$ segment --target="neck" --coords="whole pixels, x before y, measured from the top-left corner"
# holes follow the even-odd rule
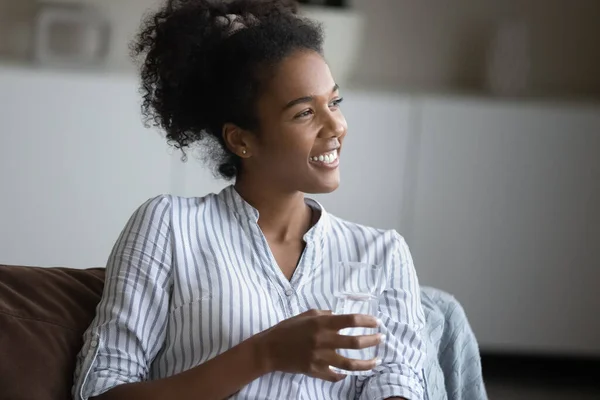
[[[257,183],[261,180],[246,180],[238,178],[234,187],[241,197],[259,212],[259,219],[258,223],[265,236],[269,239],[285,242],[286,241],[302,239],[305,233],[310,229],[312,212],[305,202],[303,193],[298,191],[287,191],[272,187],[268,185]]]

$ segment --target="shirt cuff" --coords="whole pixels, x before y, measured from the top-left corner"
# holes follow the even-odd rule
[[[363,397],[364,400],[384,400],[397,397],[409,400],[423,400],[424,398],[422,394],[415,393],[415,392],[408,388],[394,387],[385,387],[387,388],[382,388],[375,391],[370,391],[370,393],[366,393],[366,397]]]
[[[127,383],[131,383],[139,381],[135,377],[123,376],[113,370],[107,369],[98,369],[98,363],[100,344],[100,336],[95,333],[89,343],[85,343],[81,355],[80,364],[77,366],[75,380],[72,392],[73,400],[88,400],[89,398],[98,396],[117,386]]]
[[[424,382],[416,377],[414,379],[402,375],[385,373],[380,375],[376,375],[369,378],[363,390],[360,400],[384,400],[395,397],[404,398],[408,400],[424,400]]]

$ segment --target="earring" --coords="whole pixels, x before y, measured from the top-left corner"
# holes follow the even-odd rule
[[[243,155],[246,155],[247,154],[247,150],[245,149],[243,149],[242,152]]]

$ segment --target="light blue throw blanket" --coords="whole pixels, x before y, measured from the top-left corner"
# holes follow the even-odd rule
[[[477,342],[469,324],[464,311],[454,297],[440,290],[422,287],[421,291],[422,303],[426,319],[426,330],[423,336],[428,339],[427,358],[424,368],[424,374],[426,385],[426,400],[486,400],[487,396],[482,376],[481,361]]]

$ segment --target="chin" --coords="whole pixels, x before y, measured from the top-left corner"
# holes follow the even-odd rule
[[[326,194],[334,192],[338,188],[340,184],[340,180],[336,180],[331,182],[321,182],[315,183],[306,188],[303,192],[309,194]]]

